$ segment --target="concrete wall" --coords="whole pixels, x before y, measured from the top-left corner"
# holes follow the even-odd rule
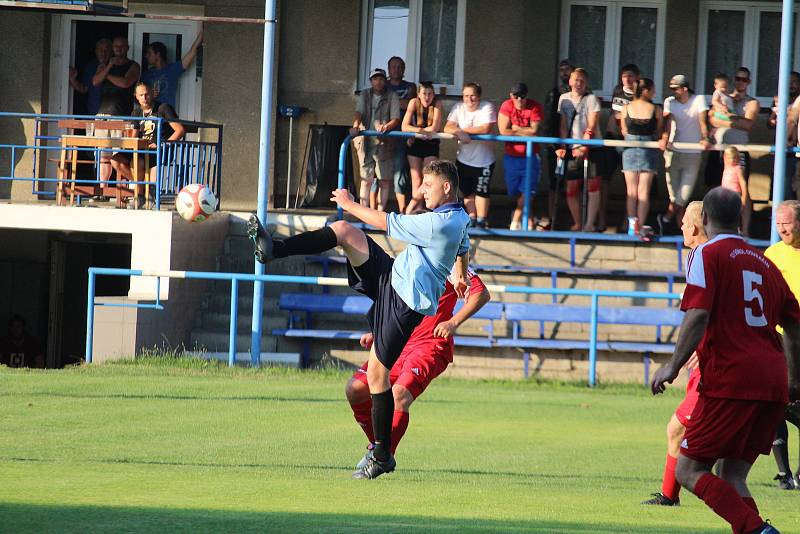
[[[0,112],[41,112],[46,106],[42,98],[42,88],[47,77],[48,62],[45,56],[49,50],[47,15],[40,11],[0,9],[0,34],[3,44],[0,48],[0,72],[7,73],[0,102]],[[23,121],[19,119],[3,118],[0,121],[0,144],[12,144],[27,145],[33,134],[33,121]],[[10,176],[10,168],[14,167],[16,176],[32,176],[32,160],[30,152],[17,153],[12,163],[10,151],[3,148],[0,152],[0,176]],[[0,199],[15,198],[30,198],[31,182],[16,182],[0,181]]]
[[[362,0],[286,0],[279,2],[275,104],[291,104],[310,108],[295,124],[292,144],[293,184],[300,182],[309,123],[347,124],[352,120],[357,80]],[[257,191],[263,27],[259,25],[206,23],[202,107],[204,120],[225,124],[223,158],[223,196],[225,209],[253,210]],[[485,98],[498,105],[506,98],[509,85],[520,80],[529,84],[531,97],[542,100],[555,77],[562,6],[558,0],[468,0],[466,13],[464,77],[482,83]],[[2,9],[0,32],[5,43],[25,42],[26,54],[18,54],[15,46],[0,47],[0,70],[14,74],[14,83],[6,85],[0,111],[48,111],[43,95],[47,94],[50,48],[49,12]],[[664,81],[677,72],[695,75],[699,4],[693,0],[667,0]],[[285,201],[288,154],[288,119],[275,116],[273,136],[270,194],[281,207]],[[264,13],[263,0],[240,0],[234,5],[222,0],[202,0],[206,15],[262,18]],[[23,143],[30,138],[30,125],[0,119],[3,142]],[[498,162],[493,183],[496,205],[505,204],[501,147],[495,146]],[[754,183],[756,199],[769,188],[764,183],[769,164],[766,158]],[[31,157],[18,154],[17,174],[30,174]],[[30,199],[28,183],[14,184],[16,198]],[[769,142],[772,134],[759,126],[753,137],[754,142]],[[441,156],[454,158],[455,143],[444,142]],[[8,168],[9,151],[0,150],[0,175]],[[621,178],[616,180],[612,193],[618,200],[623,195]],[[0,199],[11,196],[9,184],[0,182]],[[446,111],[460,98],[456,94],[444,98]],[[174,4],[189,4],[191,0],[178,0]],[[162,4],[148,1],[136,5]]]
[[[189,347],[189,334],[202,307],[201,301],[214,282],[203,280],[187,280],[175,279],[171,282],[168,300],[162,302],[165,310],[160,310],[114,307],[95,307],[94,355],[97,362],[133,357],[144,349]],[[216,271],[216,259],[222,253],[224,241],[229,231],[229,217],[222,213],[200,224],[190,224],[176,218],[171,227],[171,247],[168,254],[170,267],[174,270]],[[152,300],[142,300],[126,297],[97,298],[98,302],[137,304],[152,303]]]

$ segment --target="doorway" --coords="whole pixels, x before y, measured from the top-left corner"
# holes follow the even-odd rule
[[[128,23],[104,21],[78,20],[75,24],[75,36],[74,51],[71,64],[78,70],[78,79],[86,85],[90,84],[97,67],[95,52],[96,43],[101,39],[106,38],[112,40],[118,36],[128,36]],[[95,112],[89,109],[88,102],[88,94],[73,90],[72,99],[72,114],[81,115],[93,114]]]

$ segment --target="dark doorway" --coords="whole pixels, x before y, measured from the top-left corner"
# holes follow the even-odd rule
[[[51,242],[50,251],[51,260],[50,301],[50,324],[48,354],[48,366],[59,367],[77,362],[84,356],[86,339],[87,273],[89,266],[130,269],[130,236],[121,236],[90,234],[76,234],[71,236],[56,235]],[[97,277],[96,296],[127,296],[130,286],[130,277]]]
[[[73,65],[78,71],[79,80],[90,83],[97,65],[95,54],[95,45],[102,38],[112,39],[118,36],[128,36],[128,23],[80,20],[75,22],[75,41]],[[87,103],[87,95],[73,90],[73,113],[78,115],[89,114]]]

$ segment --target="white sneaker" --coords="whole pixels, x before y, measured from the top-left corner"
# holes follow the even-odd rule
[[[521,230],[522,228],[521,221],[512,221],[510,224],[509,229],[512,230]]]

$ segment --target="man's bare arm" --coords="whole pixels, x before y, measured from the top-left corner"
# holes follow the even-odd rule
[[[656,372],[651,382],[651,389],[654,394],[662,393],[665,388],[664,384],[667,382],[671,383],[678,375],[680,371],[695,351],[705,333],[709,320],[710,313],[706,310],[692,308],[685,313],[680,329],[673,356],[667,364]]]
[[[464,305],[450,320],[439,323],[434,329],[434,335],[438,337],[448,338],[454,335],[458,327],[480,310],[483,306],[491,300],[491,296],[488,290],[484,288],[482,291],[476,294],[469,293],[466,301]]]
[[[385,232],[387,228],[386,212],[375,210],[354,201],[353,196],[345,189],[337,189],[332,192],[331,201],[336,203],[345,211],[353,215],[363,222]]]

